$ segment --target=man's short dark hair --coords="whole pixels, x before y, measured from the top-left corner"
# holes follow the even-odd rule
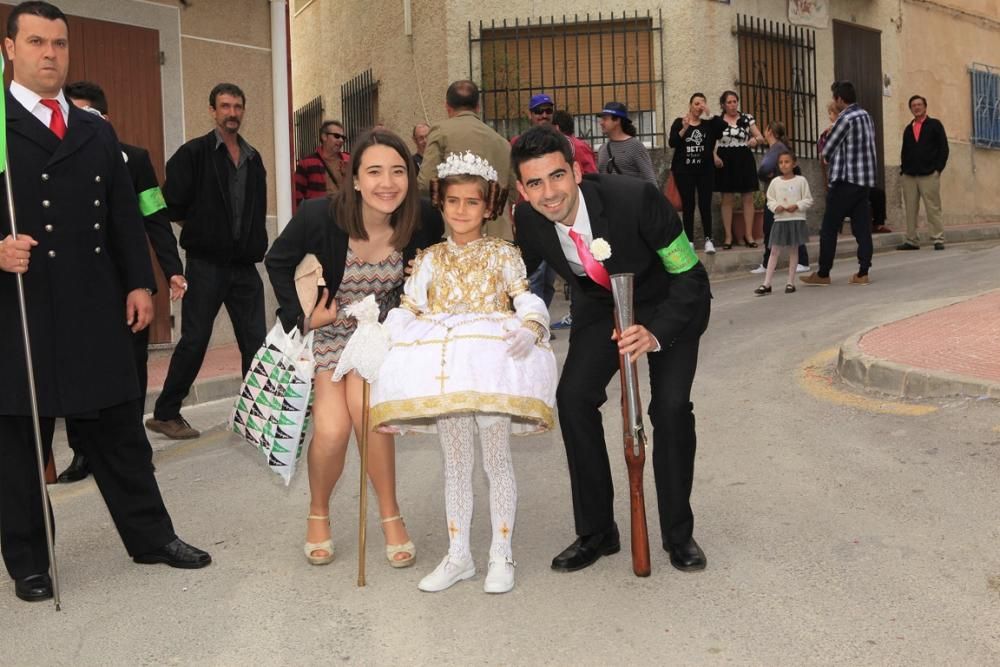
[[[104,115],[108,115],[108,102],[105,94],[103,90],[98,84],[88,81],[78,81],[66,85],[64,89],[64,94],[72,100],[81,100],[89,102],[89,106],[99,111]]]
[[[909,98],[907,107],[911,109],[913,101],[917,100],[921,100],[926,108],[927,104],[927,99],[920,95],[914,95]]]
[[[857,97],[855,87],[851,81],[843,80],[845,81],[835,81],[831,86],[831,91],[834,98],[839,98],[849,105],[857,103]]]
[[[520,180],[520,165],[525,162],[552,153],[560,152],[568,164],[572,165],[574,160],[572,147],[568,139],[559,130],[547,125],[533,127],[520,135],[513,145],[511,151],[511,163],[516,175]]]
[[[558,127],[560,131],[567,135],[573,135],[575,131],[575,123],[572,115],[568,112],[564,110],[558,110],[553,114],[552,123]]]
[[[446,103],[450,108],[458,110],[474,110],[478,108],[480,92],[477,85],[472,80],[458,80],[449,85],[446,95]]]
[[[216,106],[216,100],[218,95],[225,94],[240,98],[244,106],[246,105],[246,101],[244,93],[240,87],[232,83],[218,83],[212,90],[209,97],[210,107],[214,109]]]
[[[14,40],[18,32],[19,17],[23,15],[34,15],[49,20],[62,20],[68,26],[68,22],[64,13],[57,7],[47,2],[36,0],[32,0],[16,5],[9,15],[7,22],[7,37]]]
[[[320,136],[327,132],[327,128],[331,126],[335,126],[340,127],[343,131],[344,127],[342,122],[338,120],[324,120],[321,125],[320,130]]]

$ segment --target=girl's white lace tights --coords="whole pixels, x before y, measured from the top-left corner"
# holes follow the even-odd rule
[[[483,453],[483,466],[489,480],[492,529],[490,560],[512,559],[511,542],[516,510],[516,486],[509,445],[511,426],[510,416],[504,415],[467,414],[437,418],[437,426],[444,456],[446,517],[450,541],[449,555],[452,559],[465,561],[471,558],[469,537],[473,511],[472,475],[474,464],[474,436],[477,425]]]

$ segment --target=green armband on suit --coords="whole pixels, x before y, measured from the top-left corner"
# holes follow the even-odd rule
[[[659,249],[657,252],[667,272],[673,274],[678,274],[686,272],[695,266],[699,260],[687,237],[685,232],[683,230],[669,246]]]
[[[158,211],[167,208],[165,200],[159,187],[152,187],[138,194],[138,198],[140,211],[144,218]]]

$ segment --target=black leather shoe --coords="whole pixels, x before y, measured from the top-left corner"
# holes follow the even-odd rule
[[[15,595],[22,600],[30,602],[41,601],[53,598],[53,592],[51,579],[47,573],[31,575],[20,579],[15,580]]]
[[[554,558],[551,565],[552,569],[561,572],[573,572],[587,567],[593,564],[602,556],[614,554],[620,551],[620,540],[618,530],[616,526],[612,530],[602,533],[581,537]]]
[[[85,456],[75,452],[72,461],[68,467],[57,477],[57,483],[71,483],[85,479],[90,473],[88,462]]]
[[[707,560],[705,554],[693,538],[688,541],[680,544],[664,545],[664,549],[669,553],[671,563],[676,569],[689,572],[702,570],[706,568]]]
[[[212,561],[211,556],[206,552],[189,545],[176,537],[173,541],[155,551],[133,557],[134,562],[142,564],[152,564],[163,563],[175,568],[196,569],[209,565]]]

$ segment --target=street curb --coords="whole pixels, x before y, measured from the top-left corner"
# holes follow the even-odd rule
[[[228,375],[200,380],[196,380],[182,405],[188,407],[209,402],[230,398],[235,399],[242,382],[242,377],[238,375]],[[163,388],[158,389],[148,391],[144,408],[144,414],[149,414],[153,412],[155,403]]]
[[[913,367],[872,356],[860,350],[860,341],[865,335],[886,325],[880,325],[863,331],[848,338],[840,347],[837,365],[838,374],[847,383],[860,389],[870,389],[886,394],[910,399],[961,396],[975,398],[989,397],[1000,401],[1000,384],[977,378],[951,373]]]
[[[763,246],[755,249],[742,249],[722,250],[719,243],[717,252],[713,255],[707,255],[701,250],[696,251],[711,278],[747,272],[759,265],[764,251]],[[996,239],[1000,239],[1000,224],[985,224],[967,227],[945,228],[946,246],[954,244]],[[896,246],[904,243],[905,235],[901,231],[882,234],[873,234],[873,247],[875,254],[896,251]],[[854,258],[857,253],[857,244],[853,237],[840,236],[838,240],[836,258]],[[806,244],[814,268],[819,254],[818,233],[813,233],[812,238],[816,239]],[[927,246],[931,244],[930,237],[924,232],[920,232],[921,242]],[[784,260],[778,266],[787,266]]]

